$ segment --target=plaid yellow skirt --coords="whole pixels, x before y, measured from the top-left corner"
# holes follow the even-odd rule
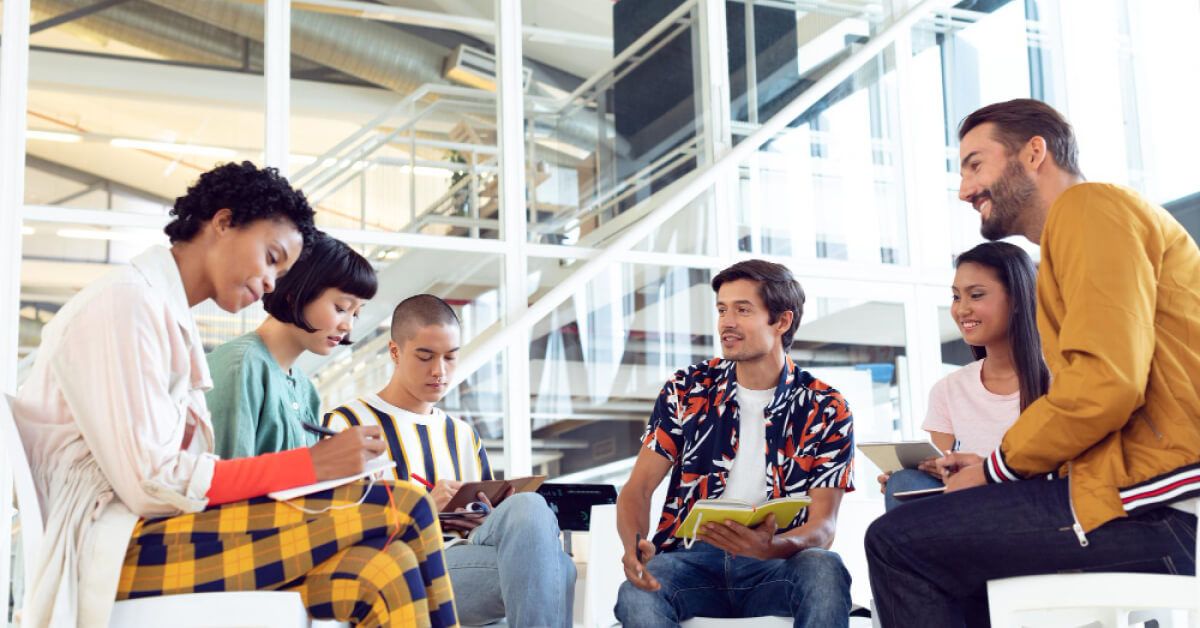
[[[214,507],[198,513],[138,522],[127,550],[117,596],[118,600],[163,595],[217,591],[281,590],[299,592],[313,618],[345,620],[360,626],[457,626],[451,584],[443,561],[441,533],[433,503],[424,493],[405,483],[362,481],[281,503],[266,497]]]

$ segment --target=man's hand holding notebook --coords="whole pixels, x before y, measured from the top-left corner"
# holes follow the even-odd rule
[[[452,512],[467,505],[472,502],[485,500],[492,507],[498,506],[505,498],[515,493],[536,491],[546,478],[543,474],[502,480],[488,480],[463,483],[450,501],[441,509],[443,513]]]
[[[469,531],[480,525],[486,516],[507,497],[517,492],[535,491],[545,481],[545,476],[530,476],[505,480],[491,480],[468,482],[461,482],[450,480],[440,480],[431,487],[431,494],[440,511],[439,516],[444,529],[453,530]],[[429,487],[428,482],[414,474],[411,478]]]

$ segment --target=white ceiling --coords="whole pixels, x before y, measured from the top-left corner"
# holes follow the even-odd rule
[[[612,39],[612,0],[522,0],[522,24],[561,31],[567,35],[571,33]],[[612,50],[597,50],[594,46],[574,47],[556,42],[540,41],[536,38],[523,40],[523,52],[525,56],[584,78],[588,77],[604,68],[613,57]],[[494,0],[384,0],[387,4],[460,16],[487,19],[492,19],[494,12]],[[475,35],[481,39],[494,44],[494,37]]]

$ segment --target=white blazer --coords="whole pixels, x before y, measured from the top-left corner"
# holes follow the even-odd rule
[[[204,353],[174,257],[166,247],[153,247],[74,296],[43,330],[43,339],[30,376],[20,391],[13,409],[34,474],[47,530],[41,556],[28,558],[32,602],[25,612],[22,626],[107,626],[128,542],[138,517],[166,516],[203,510],[214,470],[213,435],[203,392],[212,387]]]

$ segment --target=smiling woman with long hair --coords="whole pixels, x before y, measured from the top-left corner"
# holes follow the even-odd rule
[[[952,291],[951,315],[976,360],[938,381],[931,390],[927,417],[922,427],[941,451],[956,449],[985,456],[998,446],[1004,433],[1016,420],[1023,409],[1045,393],[1049,384],[1049,373],[1042,356],[1040,338],[1036,325],[1036,270],[1030,256],[1017,246],[1002,242],[989,242],[977,246],[959,256]],[[889,510],[897,505],[894,493],[941,486],[941,480],[929,460],[918,470],[905,470],[880,477]]]

